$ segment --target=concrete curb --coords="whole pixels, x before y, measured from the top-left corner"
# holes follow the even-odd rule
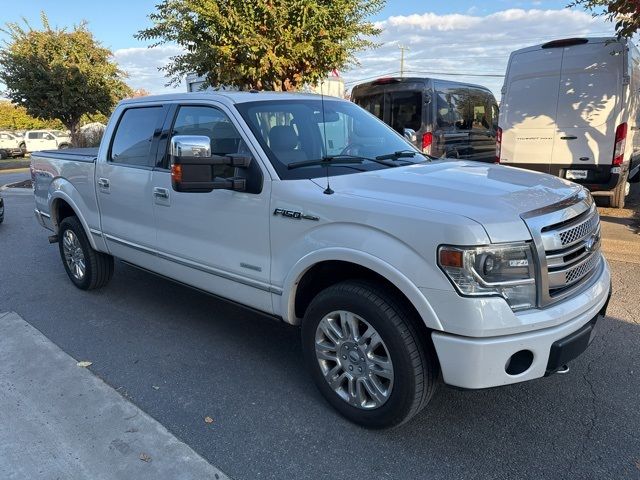
[[[110,479],[135,480],[220,480],[229,478],[179,440],[154,419],[127,400],[68,355],[15,313],[0,313],[0,479],[80,479],[105,480]]]

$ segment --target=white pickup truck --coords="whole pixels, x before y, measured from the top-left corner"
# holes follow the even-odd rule
[[[233,92],[181,94],[140,98],[121,102],[110,119],[100,149],[39,152],[32,155],[37,220],[53,232],[49,241],[58,242],[63,264],[72,282],[81,289],[103,288],[113,276],[114,258],[300,326],[305,360],[319,390],[333,407],[353,421],[372,428],[392,427],[410,419],[428,403],[438,382],[473,390],[536,379],[569,368],[565,365],[584,351],[593,338],[597,320],[604,315],[610,294],[610,270],[600,250],[599,216],[588,190],[557,177],[498,165],[427,158],[393,130],[354,103],[312,95]]]

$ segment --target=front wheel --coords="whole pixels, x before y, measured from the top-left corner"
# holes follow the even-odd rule
[[[59,251],[67,274],[75,286],[83,290],[90,290],[105,286],[110,280],[113,274],[114,266],[114,259],[109,255],[98,252],[91,247],[83,228],[77,217],[66,217],[60,224],[58,234]]]
[[[438,369],[433,348],[428,340],[419,337],[410,314],[396,298],[374,284],[355,281],[347,281],[332,286],[321,292],[311,303],[306,312],[302,327],[302,338],[305,360],[317,387],[330,404],[351,421],[370,428],[385,428],[400,425],[415,415],[428,403],[435,389]]]

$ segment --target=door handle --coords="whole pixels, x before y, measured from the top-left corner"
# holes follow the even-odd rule
[[[99,178],[97,183],[100,188],[108,189],[110,185],[109,180],[105,178]]]
[[[169,197],[169,192],[167,189],[163,188],[154,187],[153,192],[154,197],[164,199],[168,199]]]
[[[575,140],[578,138],[575,136],[563,136],[562,135],[561,140]]]

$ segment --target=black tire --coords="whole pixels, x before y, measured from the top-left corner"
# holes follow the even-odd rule
[[[347,281],[329,287],[317,295],[312,301],[305,314],[302,326],[303,352],[307,366],[316,385],[327,401],[346,418],[353,422],[369,428],[387,428],[397,426],[409,420],[424,408],[431,398],[437,385],[438,367],[437,358],[429,338],[421,338],[414,323],[421,319],[415,319],[409,310],[392,294],[388,293],[375,284],[362,281]],[[379,334],[386,346],[393,365],[394,379],[392,388],[387,400],[381,406],[370,409],[364,409],[353,406],[337,394],[325,378],[316,356],[316,331],[319,324],[326,315],[339,310],[344,310],[354,313],[367,321]]]
[[[617,187],[613,191],[613,195],[609,199],[609,206],[613,208],[617,208],[622,209],[625,207],[625,203],[627,183],[627,177],[625,174],[620,180]]]
[[[84,290],[90,290],[100,288],[106,285],[112,277],[114,269],[114,261],[112,256],[96,251],[91,247],[83,228],[77,217],[73,216],[64,219],[60,224],[58,232],[58,240],[59,250],[63,265],[70,279],[77,288]],[[65,258],[63,243],[66,230],[72,231],[79,241],[84,256],[85,272],[81,279],[73,274]]]
[[[0,160],[2,160],[8,158],[8,155],[6,151],[4,150],[0,150]]]
[[[22,156],[24,156],[27,152],[26,145],[27,144],[23,142],[19,144],[19,147],[22,152]]]

